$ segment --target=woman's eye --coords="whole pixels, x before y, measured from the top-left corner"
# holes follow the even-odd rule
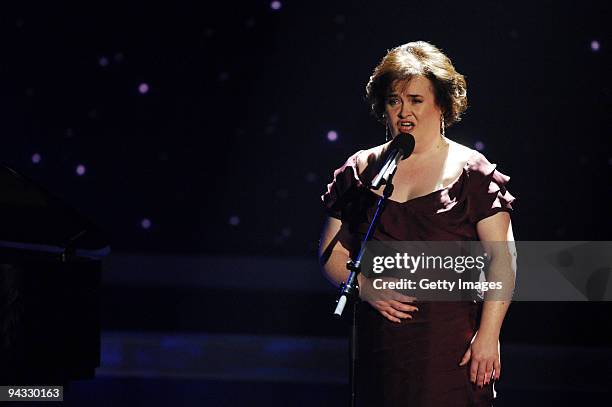
[[[418,104],[422,103],[423,101],[419,99],[413,99],[413,103]]]
[[[388,102],[389,105],[396,105],[398,103],[398,99],[389,99]]]

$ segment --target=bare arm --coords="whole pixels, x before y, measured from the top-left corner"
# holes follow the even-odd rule
[[[460,364],[464,365],[471,359],[470,373],[472,381],[482,387],[488,384],[491,379],[498,380],[501,373],[501,365],[499,349],[499,338],[501,327],[510,303],[510,298],[508,296],[499,300],[486,300],[484,304],[479,329],[470,346],[466,352]],[[501,212],[478,222],[477,229],[478,235],[486,251],[491,257],[487,279],[491,281],[501,281],[504,287],[504,291],[508,293],[512,292],[514,288],[514,278],[516,271],[516,255],[513,232],[509,213]],[[491,242],[508,242],[508,244],[496,243]]]
[[[351,234],[346,224],[335,218],[328,217],[322,231],[318,254],[322,271],[326,278],[336,286],[347,280],[349,273],[346,267],[346,263],[350,257],[359,247],[360,241]],[[357,279],[360,288],[359,292],[360,298],[366,301],[376,309],[388,320],[399,323],[403,319],[413,317],[408,312],[418,311],[417,307],[406,303],[414,300],[392,290],[377,290],[373,288],[371,281],[362,274],[358,274]]]
[[[489,266],[488,281],[502,281],[504,293],[510,294],[514,289],[516,270],[516,253],[513,232],[509,213],[501,212],[493,216],[485,219],[477,224],[477,231],[487,253],[491,254],[491,262]],[[479,331],[484,334],[494,337],[499,337],[503,321],[510,303],[509,295],[501,301],[485,301]],[[498,242],[509,242],[504,244]]]
[[[346,267],[346,263],[350,256],[351,248],[355,247],[356,242],[346,226],[338,219],[331,217],[327,217],[322,232],[318,252],[319,260],[322,271],[326,278],[337,287],[348,278],[349,273]]]

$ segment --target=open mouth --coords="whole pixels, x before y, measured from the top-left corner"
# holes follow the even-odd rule
[[[403,121],[399,124],[398,128],[400,132],[408,133],[409,132],[415,127],[414,123],[409,121]]]

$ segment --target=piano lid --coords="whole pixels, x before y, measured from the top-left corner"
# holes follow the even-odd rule
[[[74,209],[32,181],[4,165],[0,165],[0,248],[17,249],[50,253],[64,253],[68,250],[80,257],[101,258],[111,251],[106,237],[95,225],[81,215]]]

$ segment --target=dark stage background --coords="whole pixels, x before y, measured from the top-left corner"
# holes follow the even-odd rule
[[[612,144],[610,140],[609,2],[418,2],[386,1],[319,2],[273,1],[114,4],[100,1],[71,5],[59,2],[22,3],[0,9],[0,104],[1,161],[46,187],[96,222],[108,234],[114,252],[105,264],[102,306],[103,365],[96,380],[75,385],[71,402],[77,404],[94,392],[99,403],[165,405],[176,395],[178,405],[237,405],[247,401],[269,405],[327,405],[344,398],[344,326],[328,318],[335,293],[317,273],[315,254],[323,213],[320,197],[335,170],[353,151],[382,143],[385,130],[370,116],[363,96],[368,77],[388,49],[412,40],[426,40],[443,49],[467,79],[469,107],[461,122],[447,130],[447,137],[481,151],[512,179],[508,188],[517,198],[513,222],[517,240],[610,240],[612,188]],[[580,366],[567,375],[562,367],[580,360],[600,366],[610,363],[610,337],[604,329],[611,307],[607,304],[524,304],[513,304],[503,331],[514,366],[499,405],[573,402],[603,397],[602,382],[612,380],[609,372]],[[536,373],[524,371],[544,354],[549,356]]]

